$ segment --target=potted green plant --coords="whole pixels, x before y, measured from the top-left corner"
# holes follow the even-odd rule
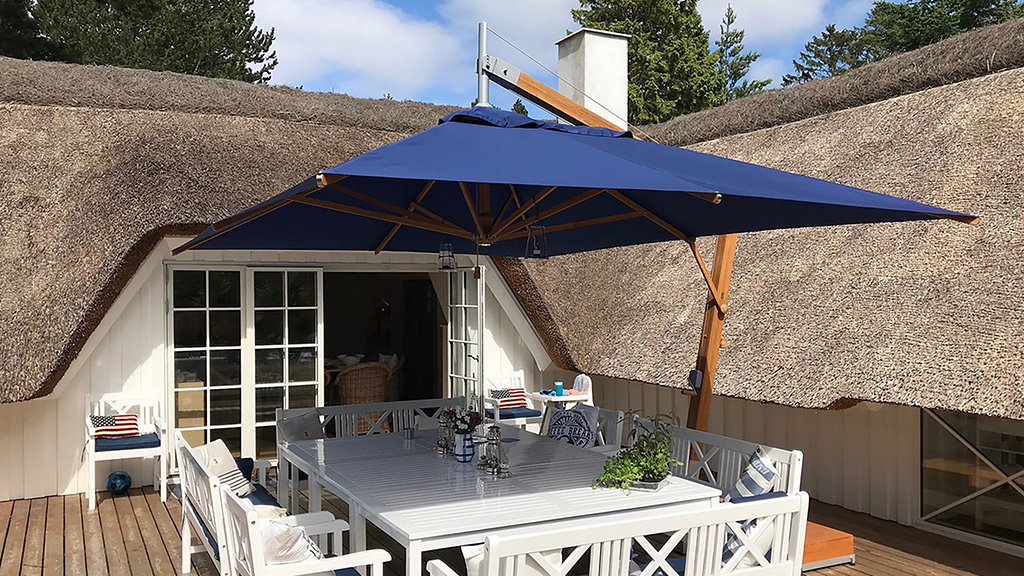
[[[594,487],[618,488],[623,489],[658,490],[667,483],[670,474],[669,467],[681,463],[671,455],[672,427],[678,420],[674,414],[664,414],[651,418],[635,419],[630,433],[630,447],[620,451],[606,461],[603,472],[594,482]]]

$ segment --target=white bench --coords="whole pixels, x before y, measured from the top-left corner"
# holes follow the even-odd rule
[[[223,560],[228,554],[227,541],[220,536],[225,534],[225,527],[221,488],[219,479],[209,473],[192,447],[185,441],[180,432],[175,432],[175,438],[177,447],[181,494],[182,516],[181,536],[182,546],[181,568],[183,573],[191,572],[191,553],[206,551],[217,568],[219,576],[229,576],[229,563]],[[277,520],[294,525],[307,526],[328,525],[335,537],[333,543],[337,550],[341,549],[341,533],[348,529],[348,525],[327,512],[286,517]],[[268,461],[254,461],[254,471],[258,469],[260,483],[265,485]],[[191,537],[193,529],[201,542],[201,546],[192,546]]]
[[[808,503],[808,494],[801,492],[774,499],[735,504],[724,503],[708,509],[680,514],[668,514],[648,510],[625,519],[613,518],[597,522],[550,523],[508,536],[490,536],[486,539],[481,576],[524,576],[532,573],[541,576],[563,576],[585,555],[589,553],[589,576],[622,576],[630,573],[631,551],[635,550],[650,558],[642,563],[639,576],[652,576],[660,569],[667,576],[689,576],[741,574],[752,576],[800,576]],[[430,576],[461,576],[441,560],[432,560],[426,565]],[[769,554],[751,549],[752,544],[761,535],[771,541]],[[686,559],[670,558],[670,554],[682,541]],[[724,560],[726,544],[732,538],[737,538],[730,559]],[[551,551],[561,549],[559,561],[552,561]],[[756,525],[746,531],[741,527],[756,519]],[[661,539],[657,535],[668,535],[663,544]],[[744,560],[753,566],[741,566]]]

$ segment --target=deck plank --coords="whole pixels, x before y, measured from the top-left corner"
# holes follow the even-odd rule
[[[108,496],[98,500],[97,508],[100,520],[100,524],[103,534],[103,544],[108,574],[112,576],[131,576],[131,572],[119,517],[113,499]]]
[[[63,576],[64,570],[65,517],[63,496],[54,496],[47,499],[47,508],[44,541],[43,558],[43,568],[42,572],[44,576]]]
[[[147,492],[144,497],[146,503],[151,512],[158,534],[158,540],[166,552],[171,563],[171,567],[175,576],[181,576],[180,558],[181,554],[181,544],[180,535],[176,527],[176,523],[169,514],[168,507],[160,499],[159,493],[153,492]],[[170,575],[170,571],[165,574]]]
[[[30,508],[24,546],[24,551],[21,564],[21,576],[37,576],[42,574],[45,541],[47,498],[38,498],[30,501]]]
[[[145,492],[150,492],[146,489],[137,492],[133,490],[129,496],[132,507],[149,560],[152,569],[155,575],[162,576],[169,576],[175,573],[175,568],[168,550],[163,544],[163,537],[156,524],[154,516],[147,501]]]
[[[128,562],[132,576],[154,576],[141,531],[130,500],[128,494],[112,498],[121,530]],[[135,492],[137,488],[130,491]]]
[[[70,576],[83,576],[87,574],[82,513],[79,495],[68,495],[63,498],[64,530],[64,573]]]
[[[0,501],[0,554],[2,554],[5,542],[7,530],[13,509],[14,501]]]
[[[13,503],[11,516],[3,549],[0,559],[0,576],[16,576],[20,574],[22,559],[24,553],[26,533],[30,507],[30,500],[20,500]]]
[[[78,503],[82,519],[85,557],[86,563],[86,572],[88,576],[108,576],[108,570],[105,552],[103,530],[100,523],[100,514],[98,510],[88,511],[88,499],[83,495],[79,495]],[[118,529],[118,539],[120,534]]]

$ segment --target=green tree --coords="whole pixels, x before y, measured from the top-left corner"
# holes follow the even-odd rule
[[[795,73],[784,75],[782,84],[786,86],[801,83],[817,78],[834,76],[872,61],[875,57],[863,29],[846,29],[838,30],[834,24],[829,24],[820,35],[814,37],[805,46],[798,59],[793,61]]]
[[[583,26],[631,35],[628,50],[628,102],[631,121],[640,124],[663,121],[681,114],[716,106],[724,102],[724,78],[717,68],[717,54],[710,50],[708,31],[703,28],[695,0],[580,0],[581,8],[572,11],[573,19]]]
[[[88,64],[104,64],[266,83],[277,63],[276,53],[269,51],[275,35],[273,29],[267,32],[255,27],[251,0],[38,0],[33,11],[43,33],[63,48],[69,61]]]
[[[913,0],[903,3],[880,1],[875,2],[867,17],[865,26],[878,53],[882,56],[916,49],[968,30],[1005,21],[1020,15],[1021,7],[1017,0]]]
[[[42,36],[38,23],[31,14],[31,0],[0,0],[0,55],[25,59],[51,59],[57,53],[56,48],[49,40]]]
[[[529,116],[529,113],[527,109],[521,99],[517,98],[517,100],[513,104],[511,108],[512,112],[525,116]]]
[[[772,79],[755,80],[751,81],[745,79],[752,63],[762,56],[761,52],[744,51],[745,47],[743,43],[745,30],[732,28],[737,19],[735,12],[729,4],[720,27],[720,37],[716,41],[718,60],[718,70],[725,80],[725,100],[731,100],[762,91],[771,83]]]

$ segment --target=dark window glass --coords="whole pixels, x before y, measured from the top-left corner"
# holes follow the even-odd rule
[[[204,308],[206,304],[206,273],[202,271],[175,270],[173,274],[173,298],[172,303],[175,308]]]
[[[254,272],[254,303],[255,307],[284,307],[284,272],[263,272]]]
[[[176,311],[174,314],[174,347],[179,348],[206,347],[206,312],[202,311]]]
[[[240,272],[236,271],[209,271],[210,307],[241,307],[241,299]]]

